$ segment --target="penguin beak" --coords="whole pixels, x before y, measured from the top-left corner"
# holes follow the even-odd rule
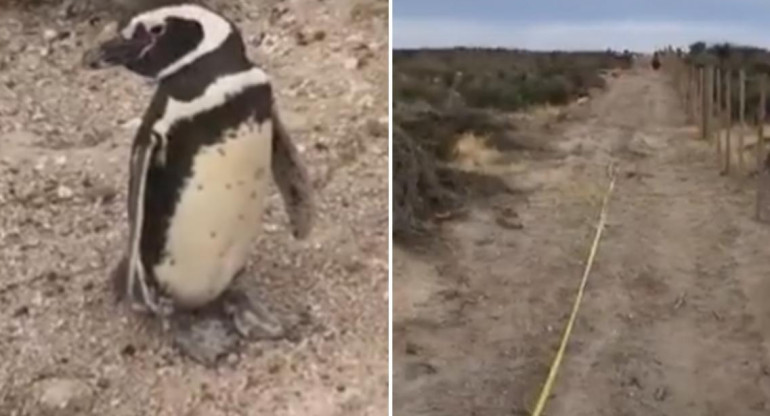
[[[83,65],[92,69],[100,69],[119,65],[124,66],[141,58],[151,45],[152,39],[147,37],[127,39],[119,36],[103,43],[99,46],[86,52],[83,56]]]

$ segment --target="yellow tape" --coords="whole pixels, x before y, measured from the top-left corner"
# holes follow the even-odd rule
[[[546,381],[542,389],[532,416],[540,416],[550,395],[569,340],[584,293],[593,262],[597,252],[599,243],[605,224],[607,215],[609,199],[613,191],[616,177],[614,166],[612,163],[608,169],[610,177],[610,182],[604,197],[598,223],[596,227],[596,232],[590,252],[569,320],[563,334],[559,348],[553,361]]]

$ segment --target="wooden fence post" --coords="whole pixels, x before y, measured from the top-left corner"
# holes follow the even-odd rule
[[[708,141],[710,138],[710,121],[712,113],[713,93],[713,76],[714,72],[712,67],[707,67],[705,68],[701,68],[701,90],[702,106],[701,111],[701,127],[702,139]]]
[[[690,98],[690,71],[679,58],[675,61],[678,68],[679,66],[679,71],[682,75],[682,77],[679,81],[679,94],[682,99],[682,103],[684,103],[684,112],[689,118]]]
[[[704,83],[705,76],[702,67],[697,67],[697,77],[695,81],[696,101],[695,108],[695,119],[698,125],[701,129],[701,136],[703,136],[702,127],[703,125],[702,118],[704,110],[703,109],[703,90],[705,82]]]
[[[725,98],[724,125],[726,130],[725,137],[725,173],[729,174],[731,169],[731,141],[732,119],[732,71],[728,68],[725,73]]]
[[[722,72],[718,66],[715,70],[716,75],[712,80],[715,84],[714,88],[716,88],[716,93],[711,95],[712,101],[712,115],[715,121],[712,133],[716,144],[717,162],[720,166],[718,170],[722,170],[722,89]]]
[[[689,80],[688,88],[690,92],[690,117],[692,123],[696,123],[698,115],[697,109],[698,107],[698,76],[695,68],[688,65],[690,75]]]
[[[756,147],[757,190],[756,207],[756,217],[758,221],[770,220],[766,218],[767,205],[766,201],[770,192],[770,175],[764,167],[764,131],[765,115],[766,93],[766,74],[762,73],[759,78],[760,98],[757,121],[758,123],[758,139]]]
[[[714,99],[716,104],[714,108],[713,107],[715,117],[718,119],[721,113],[721,103],[722,93],[721,89],[722,85],[722,73],[721,68],[717,67],[715,69],[715,86],[716,90]]]
[[[692,122],[694,120],[693,103],[693,99],[692,78],[693,80],[692,68],[687,64],[682,61],[682,65],[685,71],[685,83],[684,87],[685,95],[685,101],[687,118],[688,122]]]
[[[691,119],[691,88],[690,90],[691,82],[691,71],[689,66],[682,61],[682,67],[685,73],[685,82],[683,85],[685,98],[684,102],[687,119],[689,122]]]
[[[759,77],[760,98],[757,115],[758,130],[757,132],[758,136],[756,148],[756,152],[757,168],[762,160],[764,149],[764,131],[766,100],[766,76],[763,72]]]
[[[738,138],[738,168],[739,172],[744,172],[745,165],[744,160],[744,138],[746,126],[745,122],[746,102],[746,74],[744,69],[741,69],[739,73],[739,114],[740,130]]]
[[[679,74],[678,91],[686,106],[687,104],[687,85],[689,77],[689,74],[686,67],[681,59],[675,58],[677,68]]]

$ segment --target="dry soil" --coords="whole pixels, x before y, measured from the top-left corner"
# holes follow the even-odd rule
[[[763,415],[770,413],[770,264],[770,227],[753,221],[754,185],[746,176],[720,176],[712,146],[695,139],[696,131],[686,123],[683,108],[666,75],[643,66],[609,79],[609,88],[582,105],[569,110],[571,117],[549,141],[550,157],[520,157],[503,176],[515,192],[503,194],[472,209],[467,219],[446,224],[444,245],[418,253],[398,248],[394,253],[394,414],[401,416],[529,415],[544,380],[574,299],[593,235],[602,197],[608,183],[607,164],[613,160],[618,166],[618,181],[609,206],[609,219],[577,323],[545,414],[552,416]]]

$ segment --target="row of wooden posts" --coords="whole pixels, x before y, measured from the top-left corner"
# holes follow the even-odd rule
[[[757,175],[757,194],[755,214],[757,220],[770,223],[770,159],[766,153],[764,131],[766,115],[766,100],[767,74],[756,74],[760,96],[755,115],[753,133],[757,140],[754,148],[755,170],[747,169],[745,158],[745,140],[747,136],[746,103],[747,74],[744,69],[734,70],[721,68],[717,66],[692,66],[675,56],[671,56],[663,62],[664,70],[672,74],[679,94],[683,100],[689,120],[698,125],[698,134],[701,139],[713,143],[718,167],[722,174]],[[733,91],[735,80],[739,91],[738,128],[737,137],[733,137]],[[737,139],[737,167],[733,166],[732,149]]]

